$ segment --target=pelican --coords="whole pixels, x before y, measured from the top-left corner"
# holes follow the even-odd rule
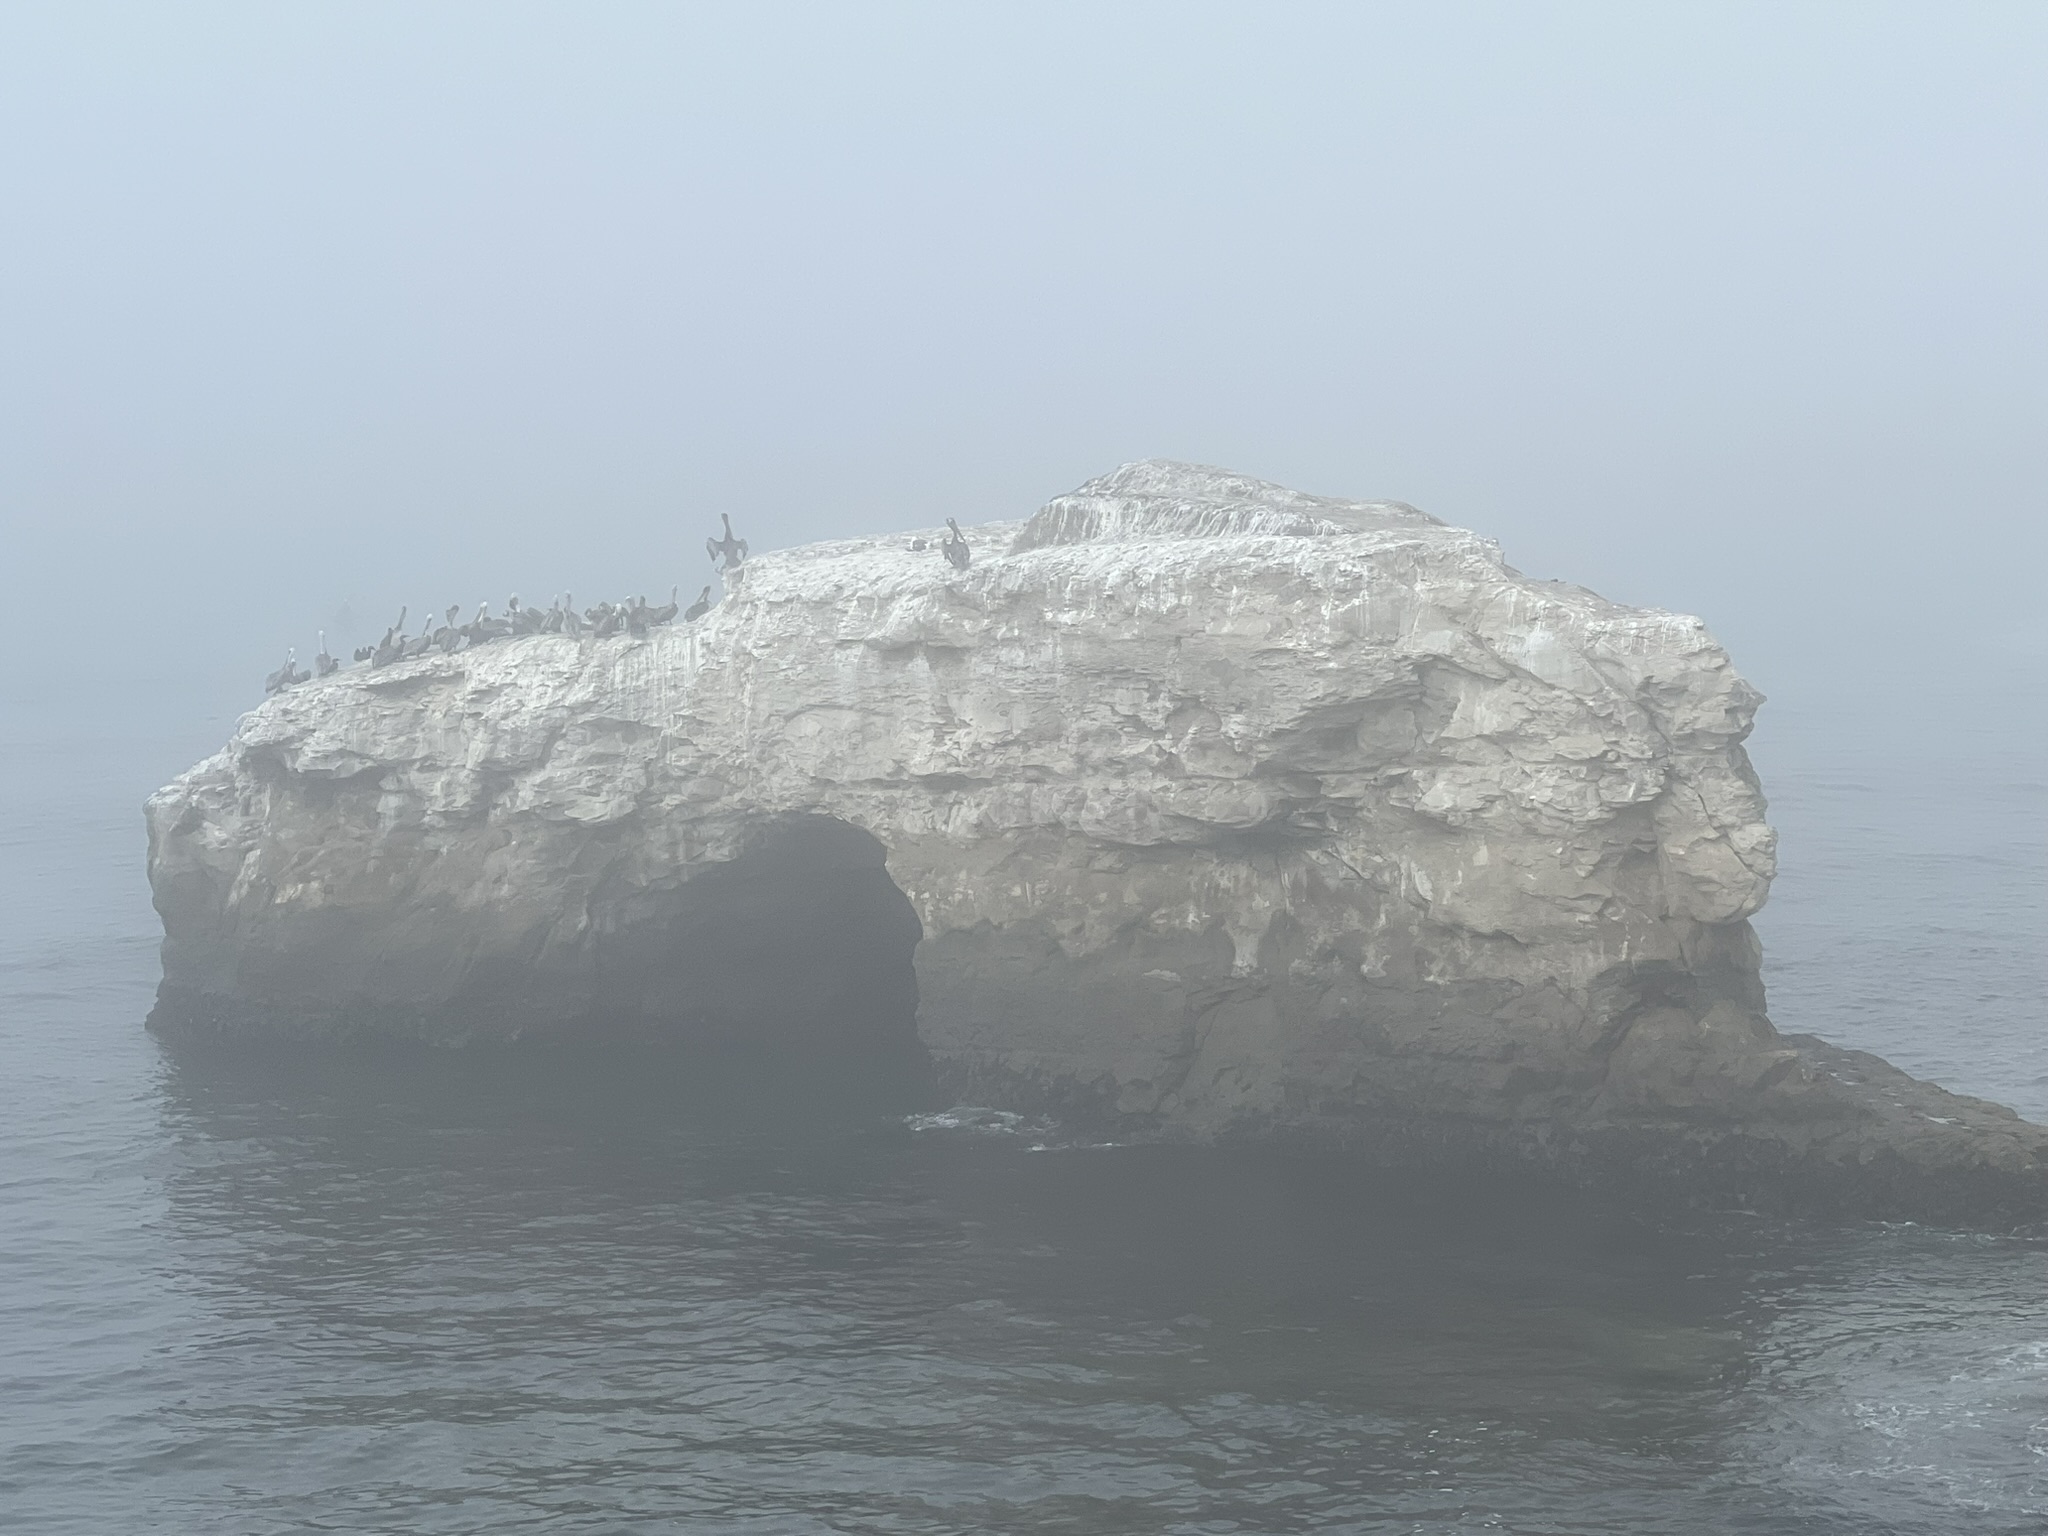
[[[704,616],[712,608],[711,595],[712,588],[708,585],[703,588],[699,597],[683,614],[684,622],[692,622]]]
[[[296,668],[295,649],[288,649],[287,661],[280,669],[266,676],[264,687],[266,695],[273,695],[299,682],[306,680],[307,675]]]
[[[341,664],[337,659],[328,653],[324,631],[319,631],[320,651],[314,660],[315,675],[324,678],[339,670]]]
[[[723,569],[730,570],[742,564],[747,556],[748,548],[746,541],[733,537],[728,514],[720,513],[724,534],[722,539],[706,538],[707,552],[714,563],[723,558]]]
[[[388,630],[371,655],[370,662],[373,667],[381,667],[401,658],[404,646],[403,627],[408,609],[402,608],[398,621]]]
[[[412,659],[423,655],[433,647],[432,625],[431,620],[423,624],[422,631],[416,636],[401,645],[401,659]]]
[[[947,523],[949,535],[941,546],[948,561],[957,569],[962,570],[968,569],[971,559],[970,548],[955,520],[949,517]]]
[[[510,633],[510,627],[505,620],[489,616],[487,603],[479,602],[477,616],[464,628],[471,644],[478,645],[500,638]]]

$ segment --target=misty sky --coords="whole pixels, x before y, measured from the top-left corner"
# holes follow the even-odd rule
[[[210,705],[256,703],[262,674],[344,614],[360,640],[406,605],[692,591],[710,576],[701,541],[727,509],[757,550],[837,534],[1013,516],[1123,460],[1160,455],[1220,464],[1322,493],[1395,497],[1500,539],[1515,565],[1633,601],[1700,612],[1781,708],[1902,671],[1916,690],[1958,669],[2038,690],[2048,469],[2048,5],[1691,5],[376,5],[10,5],[0,10],[0,470],[10,630],[49,665],[13,677],[171,683]]]

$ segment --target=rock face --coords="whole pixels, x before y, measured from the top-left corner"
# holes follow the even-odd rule
[[[635,639],[527,637],[298,686],[245,717],[227,747],[150,800],[150,875],[167,934],[157,1026],[171,1033],[392,1034],[438,1042],[616,1033],[873,1051],[921,1041],[954,1093],[1174,1134],[1288,1136],[1404,1156],[1516,1156],[1602,1176],[1671,1176],[1744,1194],[1793,1187],[1872,1207],[2038,1206],[2048,1185],[2048,1132],[1819,1043],[1780,1037],[1768,1022],[1750,925],[1774,874],[1773,838],[1742,743],[1760,700],[1699,622],[1517,574],[1490,542],[1396,503],[1334,501],[1191,465],[1138,463],[1056,499],[1023,525],[983,525],[965,573],[913,535],[822,544],[749,560],[709,617]]]

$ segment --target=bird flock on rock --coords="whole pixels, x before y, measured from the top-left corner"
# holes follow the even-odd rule
[[[487,603],[480,603],[472,619],[462,622],[459,605],[451,605],[438,620],[429,618],[415,634],[407,634],[408,607],[376,644],[356,648],[352,660],[376,668],[434,653],[447,654],[476,648],[503,639],[549,634],[603,639],[620,633],[643,639],[651,629],[672,623],[680,611],[687,621],[701,617],[712,607],[709,585],[689,608],[681,611],[673,589],[669,603],[651,606],[643,596],[615,603],[605,602],[578,612],[571,597],[558,597],[546,610],[522,605],[516,594],[509,598],[503,614],[493,615]],[[315,677],[329,677],[345,664],[327,651],[324,630],[320,636],[321,647],[310,673],[297,664],[295,650],[288,652],[286,664],[265,678],[265,693],[275,693]]]
[[[680,617],[688,624],[704,616],[714,606],[711,585],[705,585],[695,602],[681,609],[673,587],[669,603],[649,606],[644,596],[615,603],[604,602],[578,612],[570,594],[557,597],[546,610],[523,606],[516,594],[509,598],[504,613],[493,616],[484,602],[468,622],[460,622],[460,605],[450,605],[438,622],[429,618],[415,635],[406,634],[408,607],[377,643],[355,649],[352,660],[376,668],[434,653],[451,654],[505,639],[545,634],[603,639],[622,634],[638,639]],[[289,650],[285,664],[265,678],[266,695],[339,672],[345,663],[329,653],[324,630],[311,672],[298,665],[295,649]],[[725,573],[743,565],[748,553],[747,541],[734,536],[728,514],[721,514],[722,537],[706,538],[707,555]],[[948,519],[949,536],[941,547],[950,564],[964,571],[970,562],[967,544],[954,519]]]

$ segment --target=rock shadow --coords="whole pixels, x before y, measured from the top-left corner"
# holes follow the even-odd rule
[[[918,985],[913,958],[923,930],[915,910],[887,872],[883,845],[871,835],[837,818],[804,814],[759,822],[739,857],[696,870],[678,885],[621,906],[596,943],[592,1021],[602,1032],[671,1045],[825,1056],[885,1057],[923,1054],[917,1031]]]

